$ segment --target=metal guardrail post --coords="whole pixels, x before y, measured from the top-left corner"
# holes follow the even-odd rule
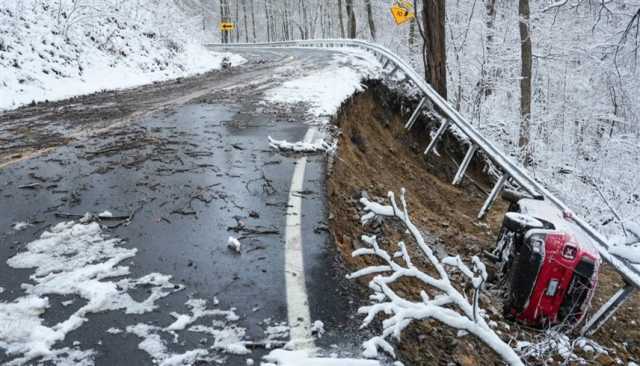
[[[470,163],[475,153],[478,149],[478,146],[474,144],[471,144],[468,149],[466,154],[454,178],[452,182],[453,185],[459,185],[462,181]]]
[[[589,319],[581,331],[581,336],[590,336],[601,327],[630,296],[635,289],[634,285],[625,282],[625,286],[621,288],[612,296],[610,300],[603,304],[599,310],[595,313],[593,317]]]
[[[407,123],[404,125],[405,129],[411,129],[417,120],[425,105],[426,105],[427,99],[426,97],[423,97],[415,109]]]
[[[396,65],[389,74],[389,77],[393,77],[395,73],[399,70],[399,66]]]
[[[500,178],[496,183],[493,188],[478,215],[478,219],[481,219],[485,217],[488,211],[491,207],[495,201],[499,193],[501,192],[509,178],[509,174],[505,173]]]
[[[428,155],[435,146],[437,142],[444,133],[451,123],[449,119],[448,119],[443,123],[442,123],[432,140],[424,152],[424,155]]]

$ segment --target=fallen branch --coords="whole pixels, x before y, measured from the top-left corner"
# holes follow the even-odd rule
[[[269,145],[274,149],[282,151],[290,151],[298,153],[306,153],[329,152],[335,150],[336,145],[327,143],[324,139],[320,139],[313,143],[303,142],[301,141],[293,143],[288,142],[285,140],[278,140],[272,139],[269,135]]]
[[[393,193],[389,192],[390,205],[381,205],[362,197],[361,201],[366,212],[362,219],[363,225],[378,217],[389,217],[397,219],[410,234],[431,267],[435,270],[437,276],[428,275],[414,265],[404,242],[398,242],[399,251],[392,254],[381,248],[375,236],[363,236],[362,240],[370,247],[353,251],[352,256],[374,256],[380,258],[383,264],[362,269],[348,276],[352,279],[371,275],[375,275],[368,285],[375,293],[371,296],[372,304],[359,309],[359,313],[366,314],[362,327],[367,327],[379,314],[388,316],[382,322],[383,330],[381,335],[372,338],[363,344],[365,357],[377,357],[379,349],[395,357],[394,347],[386,340],[392,336],[399,341],[402,331],[413,321],[432,319],[458,330],[463,330],[476,336],[499,355],[510,365],[523,365],[516,352],[491,329],[484,319],[478,303],[479,292],[487,278],[487,273],[484,265],[478,257],[473,257],[471,268],[458,257],[448,257],[440,260],[426,243],[421,233],[410,220],[403,188],[401,198],[402,210],[398,207]],[[409,278],[421,281],[425,288],[420,293],[421,301],[410,301],[400,296],[391,288],[392,284],[404,278]],[[460,271],[470,283],[475,292],[471,304],[465,295],[455,288],[450,279],[446,267],[454,268]],[[402,265],[396,258],[402,258]]]

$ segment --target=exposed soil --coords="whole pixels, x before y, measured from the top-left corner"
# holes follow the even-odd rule
[[[414,223],[424,232],[440,254],[460,255],[467,260],[472,256],[493,248],[507,203],[499,198],[485,220],[479,221],[476,217],[492,184],[481,158],[475,158],[462,186],[456,188],[450,184],[465,151],[453,135],[446,135],[437,148],[439,156],[432,154],[425,159],[423,152],[429,141],[429,132],[434,122],[422,120],[409,133],[402,127],[409,116],[402,113],[403,104],[410,104],[380,84],[372,83],[367,90],[344,104],[335,122],[341,130],[338,145],[338,152],[328,178],[328,192],[331,215],[330,226],[337,247],[349,269],[354,270],[376,263],[375,259],[364,257],[352,258],[351,253],[362,246],[360,235],[374,232],[384,238],[382,245],[390,245],[400,238],[407,240],[398,225],[388,221],[376,227],[369,225],[363,227],[359,220],[362,213],[359,200],[364,191],[372,199],[382,202],[390,190],[398,193],[403,186],[407,191],[407,200]],[[499,357],[480,342],[468,336],[463,337],[433,321],[422,321],[410,326],[405,332],[399,347],[401,359],[408,365],[460,364],[464,365],[501,364]],[[636,296],[593,338],[603,346],[612,349],[624,362],[640,358],[639,331],[630,327],[640,314],[638,307],[640,299]],[[481,299],[482,306],[497,323],[496,331],[506,340],[529,340],[542,333],[502,320],[499,291],[490,286]],[[621,283],[617,275],[605,266],[600,277],[600,287],[594,299],[594,306],[598,306],[612,294]],[[397,290],[409,297],[417,296],[422,288],[416,281],[406,281],[398,285]],[[595,358],[594,363],[605,364],[613,362],[616,356],[580,354],[587,359]],[[560,363],[562,358],[557,356],[550,360],[528,360],[533,364]],[[361,280],[363,300],[368,297],[367,280]],[[420,255],[415,248],[409,248],[416,258]]]

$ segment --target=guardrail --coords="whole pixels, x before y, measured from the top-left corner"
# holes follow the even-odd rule
[[[227,48],[278,48],[282,47],[315,48],[351,48],[362,49],[372,53],[383,63],[383,70],[392,65],[391,75],[401,71],[404,75],[404,80],[412,82],[422,93],[423,97],[405,127],[411,128],[429,101],[441,111],[447,119],[440,126],[436,134],[425,151],[425,156],[433,149],[437,141],[452,123],[472,142],[452,183],[459,184],[473,156],[478,150],[482,150],[502,173],[477,216],[482,219],[509,180],[533,196],[545,198],[562,211],[571,214],[569,218],[591,238],[604,261],[610,264],[624,279],[624,286],[590,318],[582,329],[582,334],[589,335],[596,331],[640,286],[640,270],[608,252],[609,245],[606,238],[585,220],[575,215],[569,207],[540,183],[530,176],[524,168],[507,156],[474,127],[452,106],[433,89],[408,63],[385,47],[368,41],[345,39],[323,39],[321,40],[308,40],[259,43],[216,44],[211,46]]]

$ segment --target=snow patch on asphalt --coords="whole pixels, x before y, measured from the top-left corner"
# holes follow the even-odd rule
[[[206,309],[206,301],[202,299],[192,299],[187,301],[186,305],[191,308],[192,315],[174,313],[170,313],[176,320],[165,329],[168,331],[177,331],[186,329],[186,327],[203,317],[223,317],[228,321],[235,321],[239,320],[239,316],[235,313],[235,309],[226,310],[212,309]]]
[[[13,230],[17,231],[21,231],[31,226],[33,226],[32,225],[26,222],[16,222],[12,227]]]
[[[381,364],[377,361],[345,358],[320,358],[310,357],[306,351],[288,351],[280,349],[272,351],[270,354],[264,357],[264,362],[261,363],[262,366],[315,366],[378,366]]]
[[[224,352],[237,355],[243,355],[251,353],[246,347],[243,339],[247,330],[243,328],[232,326],[228,326],[223,322],[212,320],[212,326],[196,325],[189,328],[189,331],[207,334],[213,336],[214,343],[212,348]]]
[[[208,355],[208,351],[204,349],[189,350],[182,354],[170,353],[167,348],[166,344],[161,337],[159,333],[161,329],[157,327],[141,323],[134,326],[128,326],[126,331],[144,339],[137,347],[146,352],[153,358],[154,364],[158,364],[162,366],[173,366],[190,365],[200,360],[204,360]]]
[[[68,333],[80,327],[86,322],[88,314],[117,310],[121,310],[128,314],[141,314],[157,309],[156,301],[182,288],[171,283],[170,276],[154,273],[135,279],[108,280],[130,274],[129,267],[119,263],[133,257],[137,250],[124,248],[120,239],[106,237],[97,223],[79,224],[71,221],[58,224],[43,233],[40,238],[26,245],[26,250],[10,258],[7,263],[10,267],[18,269],[33,269],[34,273],[30,277],[32,283],[21,284],[26,295],[9,302],[0,302],[0,346],[8,355],[18,357],[9,364],[19,365],[39,357],[44,361],[79,359],[85,361],[93,355],[93,350],[79,351],[66,348],[55,349],[56,343],[63,341]],[[86,304],[78,309],[65,320],[52,326],[45,325],[42,316],[50,306],[48,295],[77,296],[87,300]],[[146,299],[138,302],[129,295],[128,291],[143,286],[149,293]]]
[[[287,81],[277,87],[266,92],[266,100],[273,103],[293,104],[302,103],[308,103],[311,107],[309,112],[317,117],[334,115],[343,102],[356,92],[363,90],[362,81],[366,79],[377,78],[381,75],[381,65],[371,53],[351,51],[335,56],[333,62],[327,67],[297,79]]]

